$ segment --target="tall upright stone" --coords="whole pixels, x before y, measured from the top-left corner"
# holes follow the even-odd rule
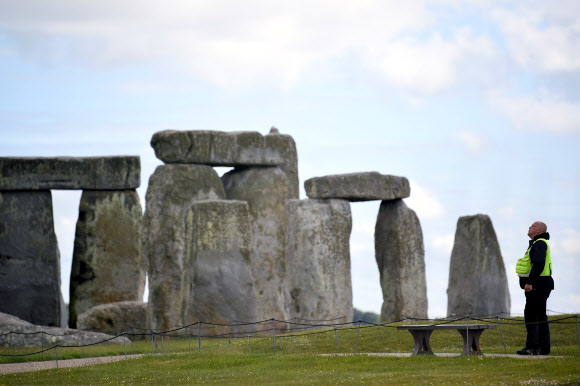
[[[288,309],[286,274],[286,236],[287,220],[286,205],[291,193],[289,180],[283,171],[277,167],[253,167],[249,168],[237,168],[222,177],[227,199],[247,201],[251,220],[250,225],[252,236],[251,248],[253,257],[251,268],[257,295],[257,313],[259,320],[273,318],[280,320],[288,320],[287,307]]]
[[[478,214],[471,216],[465,216],[458,219],[454,245],[451,256],[449,276],[448,295],[448,315],[491,316],[501,314],[505,315],[510,313],[511,302],[505,268],[498,241],[491,220],[487,215]]]
[[[142,301],[145,283],[145,265],[141,250],[142,209],[136,190],[126,190],[124,191],[83,191],[79,208],[79,217],[77,221],[70,284],[69,327],[76,328],[78,315],[97,305],[125,301]]]
[[[65,307],[60,289],[60,257],[54,227],[51,191],[30,191],[0,192],[0,312],[8,313],[34,324],[46,326],[66,327]]]
[[[288,200],[288,235],[287,262],[288,282],[291,298],[290,317],[301,319],[330,320],[335,318],[337,323],[352,321],[353,311],[349,240],[352,224],[350,205],[347,200],[324,200],[309,199],[305,200]]]
[[[212,167],[203,165],[172,165],[159,165],[150,178],[146,198],[146,207],[143,223],[143,242],[148,270],[149,287],[148,316],[152,329],[165,330],[181,324],[182,290],[182,275],[184,270],[185,244],[185,213],[195,201],[225,199],[225,192],[220,178]]]
[[[184,324],[191,324],[201,319],[218,324],[230,324],[235,321],[240,322],[256,322],[256,297],[251,269],[251,242],[252,232],[247,202],[230,200],[210,200],[193,203],[186,213],[186,229],[185,242],[186,250],[184,266],[184,285],[182,319]],[[213,335],[230,332],[229,328],[216,326],[209,334]]]
[[[397,320],[407,317],[426,318],[428,305],[427,300],[423,237],[419,220],[414,211],[408,208],[402,199],[381,201],[375,231],[375,255],[380,275],[380,279],[383,296],[383,304],[381,310],[381,321],[390,321]]]

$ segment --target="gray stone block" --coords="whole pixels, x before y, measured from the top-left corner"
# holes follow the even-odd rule
[[[123,337],[112,338],[113,336],[101,333],[84,331],[73,329],[54,327],[50,327],[35,325],[11,315],[0,312],[0,347],[34,347],[36,350],[44,345],[45,349],[53,346],[57,344],[63,345],[74,346],[93,344],[103,342],[123,345],[124,341]],[[53,355],[54,351],[49,354],[45,353],[45,355]]]
[[[381,310],[381,321],[391,321],[403,319],[407,317],[427,318],[428,306],[427,298],[423,236],[419,220],[414,211],[408,208],[402,199],[383,201],[380,206],[375,229],[375,255],[380,275],[380,279],[383,296],[383,304]]]
[[[81,198],[75,238],[70,283],[70,310],[69,324],[70,328],[76,328],[77,316],[96,305],[124,301],[142,301],[145,283],[145,266],[141,248],[142,210],[138,194],[134,189],[124,191],[83,191]]]
[[[124,301],[98,305],[87,310],[78,316],[78,328],[81,329],[115,335],[125,332],[139,334],[145,334],[149,333],[147,323],[147,303],[139,301]],[[150,336],[128,335],[128,339],[137,340],[150,339]]]
[[[150,178],[146,195],[146,208],[143,221],[143,250],[148,268],[149,292],[148,315],[151,327],[157,330],[166,330],[181,324],[182,290],[182,276],[184,268],[185,244],[185,213],[195,201],[225,199],[225,193],[221,179],[212,167],[204,165],[172,165],[159,165]]]
[[[383,175],[377,172],[362,172],[358,173],[331,175],[312,178],[305,181],[304,185],[307,196],[313,199],[342,199],[354,202],[359,201],[381,200],[382,201],[410,197],[410,187],[407,178],[388,175]]]
[[[353,313],[351,273],[349,241],[352,224],[350,205],[346,200],[288,200],[288,237],[287,260],[288,282],[291,299],[291,317],[299,319],[322,320],[336,319],[335,323],[352,322]]]
[[[251,269],[252,260],[251,249],[251,229],[247,203],[242,201],[225,200],[195,202],[186,213],[186,257],[184,265],[183,323],[187,325],[202,319],[208,322],[222,324],[230,324],[235,321],[244,322],[256,322],[256,297]],[[214,335],[233,332],[229,327],[217,327],[211,329],[210,334]],[[242,327],[236,332],[242,332],[246,327]]]
[[[111,157],[52,157],[40,158],[0,157],[0,190],[44,190],[53,189],[114,190],[135,189],[140,186],[140,158],[136,156],[115,156]]]
[[[293,197],[298,198],[299,190],[296,145],[291,136],[280,134],[274,131],[264,137],[259,132],[186,131],[165,130],[154,134],[151,140],[151,145],[155,152],[157,158],[168,164],[178,163],[183,164],[201,164],[215,166],[279,166],[287,175],[292,185]]]
[[[286,240],[287,220],[286,205],[291,196],[289,179],[279,167],[251,167],[247,168],[235,169],[222,176],[227,199],[247,201],[251,220],[250,225],[252,237],[251,249],[253,257],[251,268],[258,301],[257,306],[258,319],[263,320],[273,318],[280,320],[287,320],[288,299],[286,277]]]
[[[66,326],[65,308],[60,289],[60,257],[53,222],[52,196],[50,191],[37,191],[33,192],[0,192],[0,311],[17,316],[22,319],[38,325],[61,327]]]
[[[506,272],[497,237],[490,218],[486,215],[479,214],[471,216],[465,216],[458,219],[454,245],[451,256],[448,289],[448,315],[493,316],[498,314],[509,315],[511,303]]]

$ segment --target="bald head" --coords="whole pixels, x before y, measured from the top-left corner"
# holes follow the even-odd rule
[[[540,221],[536,221],[529,227],[528,236],[532,239],[541,234],[546,232],[547,230],[547,225],[544,223]]]

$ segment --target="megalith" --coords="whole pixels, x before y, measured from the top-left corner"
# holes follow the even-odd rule
[[[158,330],[166,330],[181,323],[182,291],[182,275],[184,270],[185,242],[185,214],[195,201],[226,199],[222,181],[212,167],[204,165],[187,165],[171,164],[158,166],[150,178],[146,198],[146,206],[143,222],[143,248],[147,263],[149,286],[148,317],[152,328]]]
[[[322,320],[334,320],[338,323],[352,321],[353,313],[349,240],[352,224],[349,201],[333,199],[328,200],[306,199],[306,200],[288,200],[288,235],[287,258],[288,285],[291,298],[290,316],[297,319]]]
[[[380,279],[383,296],[383,304],[381,310],[381,321],[391,321],[403,319],[407,317],[426,318],[428,306],[427,300],[423,236],[419,220],[414,211],[408,208],[402,199],[381,201],[375,229],[375,255],[380,275]]]
[[[250,167],[248,168],[237,168],[227,173],[222,176],[227,199],[246,201],[248,205],[250,218],[252,261],[251,267],[257,299],[257,313],[258,319],[263,320],[273,318],[280,320],[288,319],[287,311],[288,305],[286,275],[286,237],[287,219],[286,204],[291,195],[289,179],[279,167]]]
[[[215,166],[230,166],[234,167],[259,166],[279,166],[289,179],[293,198],[299,198],[299,187],[296,146],[292,136],[280,134],[274,127],[269,134],[264,136],[257,132],[187,131],[166,130],[155,133],[150,142],[155,152],[156,157],[167,164],[201,164]]]
[[[465,216],[458,219],[454,245],[451,253],[448,290],[448,305],[447,314],[462,316],[468,315],[476,317],[510,314],[511,302],[505,268],[499,245],[493,225],[489,216],[481,214],[470,216]]]
[[[306,180],[304,184],[305,190],[308,197],[314,199],[344,199],[352,202],[363,201],[382,200],[380,201],[404,198],[410,197],[410,187],[408,178],[390,175],[383,175],[377,172],[359,172],[353,173],[316,177]]]
[[[145,266],[141,250],[142,211],[138,193],[134,190],[124,190],[122,191],[83,191],[81,198],[74,245],[70,284],[69,327],[76,328],[77,316],[96,305],[124,301],[142,301],[145,283]]]
[[[60,327],[66,327],[65,308],[60,288],[61,281],[60,272],[60,259],[54,227],[51,191],[45,190],[37,191],[0,191],[0,312],[7,313],[37,325]]]
[[[182,314],[183,323],[187,325],[202,320],[218,324],[231,324],[235,322],[256,322],[256,297],[251,269],[252,259],[251,243],[252,231],[247,203],[243,201],[227,200],[207,200],[193,203],[186,213],[186,228],[185,243],[186,249],[184,265],[184,288]],[[209,335],[231,332],[227,327],[214,326]]]
[[[117,335],[124,332],[136,335],[127,335],[130,340],[141,340],[150,337],[147,323],[147,303],[139,301],[122,301],[113,303],[101,304],[93,307],[78,315],[78,328],[89,331],[94,331],[113,335]]]
[[[0,190],[36,190],[59,189],[114,190],[137,189],[140,185],[140,156],[109,156],[107,157],[0,157]]]

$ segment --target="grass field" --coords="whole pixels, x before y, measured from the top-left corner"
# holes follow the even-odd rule
[[[370,353],[411,353],[414,341],[408,332],[389,327],[372,327],[357,329],[330,330],[305,336],[293,335],[276,336],[276,354],[272,337],[251,338],[251,351],[248,338],[226,339],[202,338],[202,352],[198,352],[198,338],[181,337],[163,341],[163,354],[151,354],[151,341],[141,341],[127,344],[127,354],[142,353],[147,354],[141,358],[107,364],[15,374],[0,375],[0,384],[196,384],[200,383],[283,384],[349,384],[354,383],[377,384],[519,384],[530,385],[553,384],[580,384],[580,351],[575,318],[551,324],[553,357],[517,358],[485,356],[442,357],[423,356],[411,357],[391,357],[364,355]],[[513,320],[501,326],[506,350],[499,329],[484,331],[480,341],[484,353],[513,353],[524,345],[525,328],[521,321]],[[89,356],[125,354],[124,345],[99,345],[83,348],[58,348],[59,360]],[[434,331],[431,340],[431,347],[435,353],[461,353],[463,340],[456,331]],[[40,361],[40,356],[28,357],[0,357],[2,363],[34,359]],[[54,349],[44,354],[44,360],[54,358]],[[16,349],[12,351],[22,353],[33,349]],[[338,341],[338,353],[351,355],[319,355],[324,354],[336,354]],[[6,354],[7,348],[2,348],[2,354]]]

